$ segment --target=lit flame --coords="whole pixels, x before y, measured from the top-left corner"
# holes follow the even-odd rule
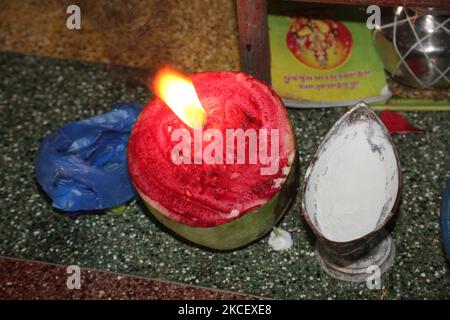
[[[202,106],[192,82],[188,77],[177,71],[169,67],[165,67],[156,73],[153,82],[153,91],[185,124],[192,128],[197,129],[201,128],[205,124],[207,115],[205,110]]]

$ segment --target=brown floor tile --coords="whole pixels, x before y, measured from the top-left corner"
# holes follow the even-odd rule
[[[67,267],[42,263],[0,257],[0,299],[156,299],[160,300],[167,299],[255,299],[255,297],[229,292],[185,285],[153,279],[143,278],[81,268],[81,289],[68,289],[66,284],[68,276]]]

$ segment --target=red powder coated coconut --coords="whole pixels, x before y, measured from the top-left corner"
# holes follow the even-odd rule
[[[172,221],[196,228],[209,228],[224,225],[258,209],[275,197],[284,186],[292,167],[297,161],[295,137],[286,109],[280,99],[267,85],[244,73],[226,72],[205,72],[192,75],[191,78],[200,100],[208,115],[203,131],[212,128],[219,129],[223,134],[225,146],[225,129],[244,129],[278,129],[280,138],[278,171],[272,175],[261,175],[260,168],[269,166],[259,163],[249,165],[247,156],[245,164],[174,164],[171,155],[172,150],[180,141],[171,141],[171,134],[173,130],[181,128],[188,130],[194,138],[193,130],[187,126],[158,98],[154,98],[142,111],[131,133],[128,146],[128,161],[130,175],[134,185],[148,206]],[[204,137],[203,148],[210,142]],[[274,207],[284,207],[278,204]]]

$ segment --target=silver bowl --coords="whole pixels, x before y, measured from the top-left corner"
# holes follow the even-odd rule
[[[417,88],[450,88],[450,9],[423,8],[387,7],[381,10],[381,24],[376,26],[373,35],[374,44],[384,64],[386,70],[392,78],[403,84]]]

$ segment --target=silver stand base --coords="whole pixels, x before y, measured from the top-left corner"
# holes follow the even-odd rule
[[[373,274],[373,270],[367,269],[371,266],[374,265],[380,268],[380,275],[390,268],[393,264],[395,256],[395,244],[390,234],[386,232],[386,236],[373,248],[360,258],[353,260],[341,259],[337,260],[336,258],[326,254],[323,243],[316,241],[316,256],[321,266],[328,274],[337,279],[352,282],[364,282]]]

